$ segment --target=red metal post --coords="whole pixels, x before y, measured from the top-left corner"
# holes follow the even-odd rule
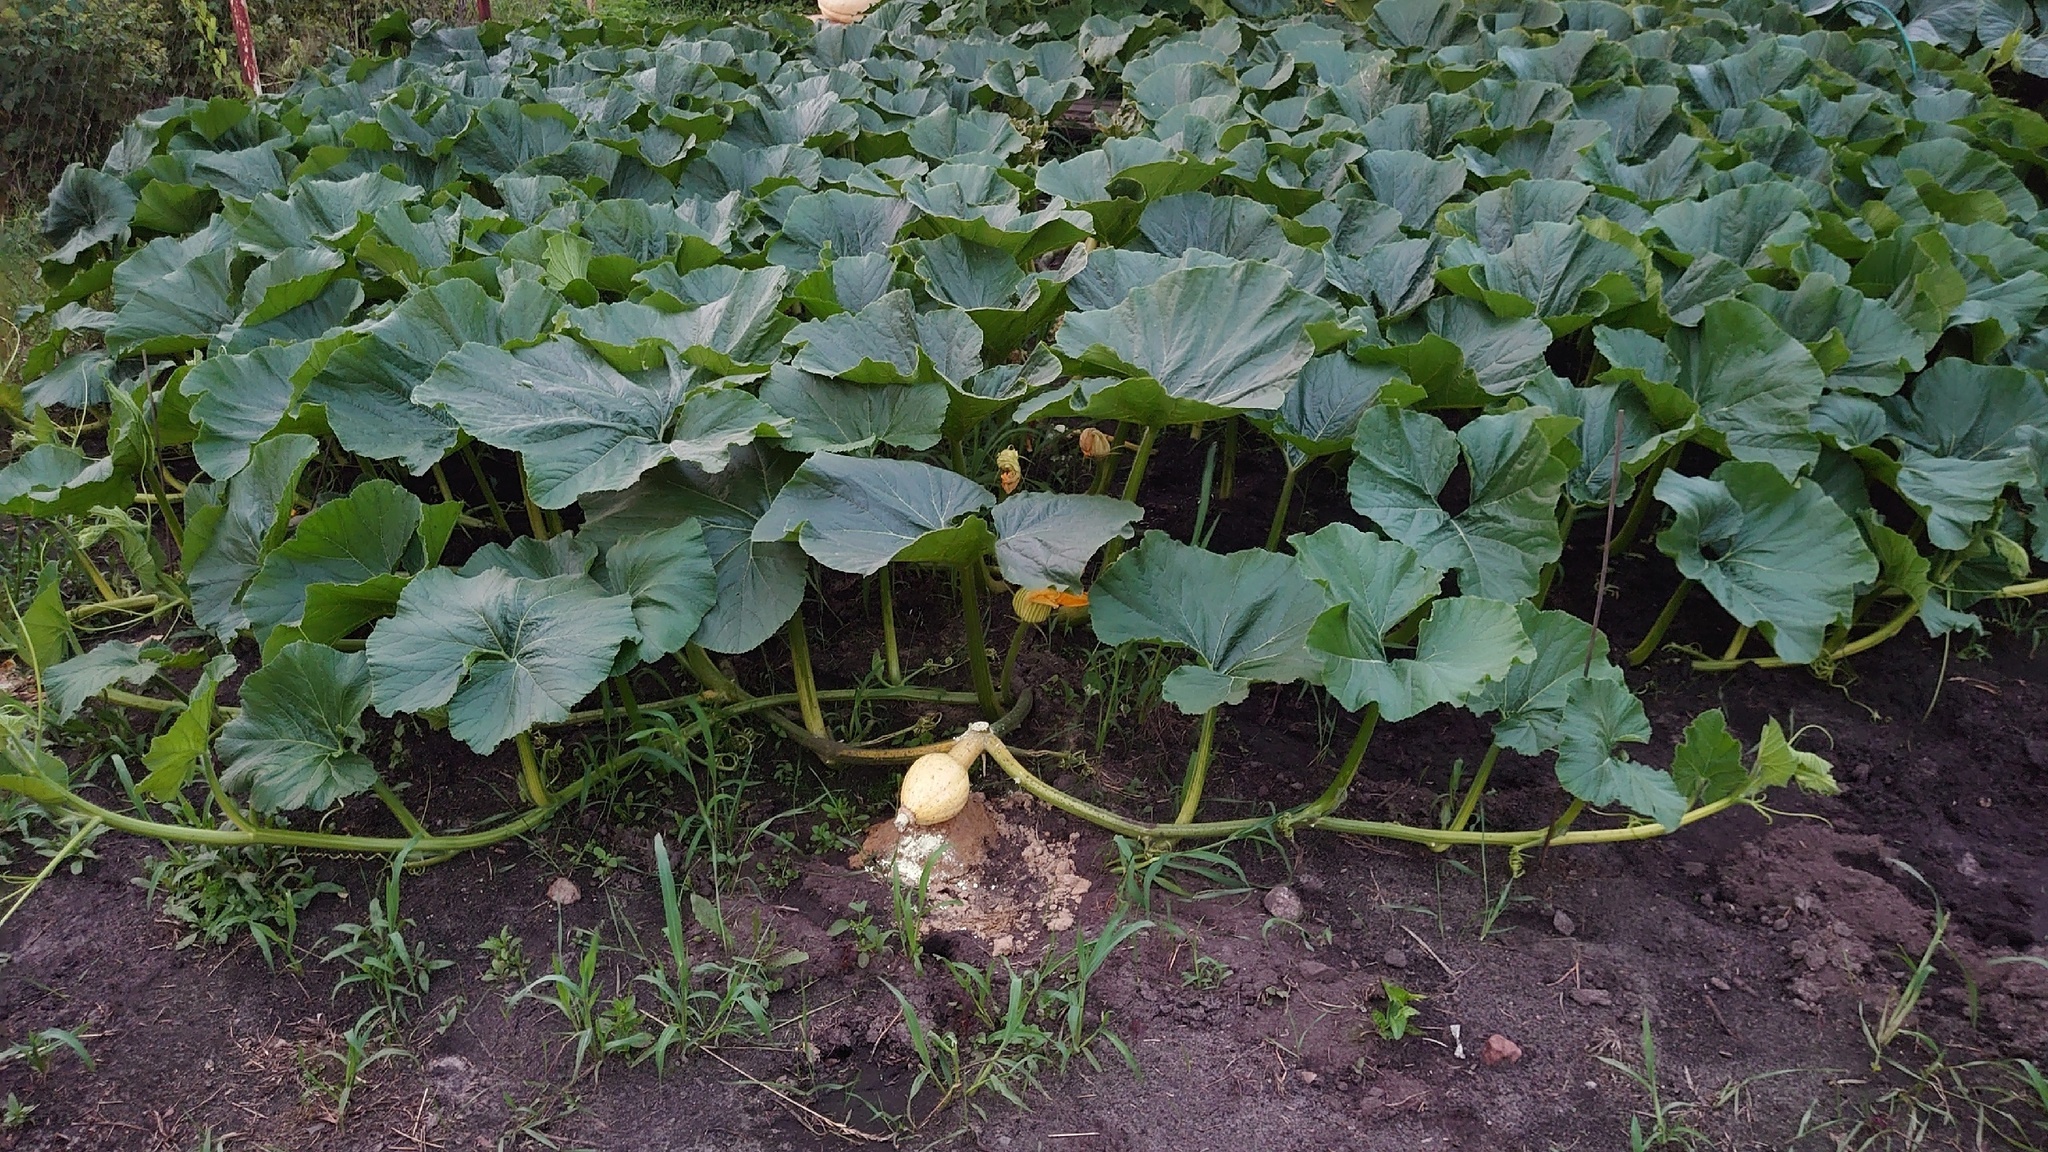
[[[476,0],[476,15],[479,22],[487,22],[492,18],[490,0]]]
[[[262,92],[251,27],[246,0],[229,0],[233,32],[236,40],[241,71],[246,85],[252,94],[260,96]]]

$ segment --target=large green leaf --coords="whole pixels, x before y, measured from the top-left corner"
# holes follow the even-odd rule
[[[1874,300],[1822,272],[1805,275],[1795,290],[1789,292],[1761,284],[1748,285],[1744,297],[1765,310],[1781,328],[1807,345],[1825,370],[1827,387],[1886,397],[1899,391],[1908,375],[1923,367],[1932,341],[1881,301]]]
[[[444,356],[469,343],[496,345],[530,342],[547,328],[563,301],[532,279],[513,282],[505,289],[503,301],[493,298],[474,282],[458,277],[405,296],[387,315],[340,339],[317,373],[307,382],[303,403],[322,405],[335,438],[351,452],[377,459],[398,459],[416,475],[426,471],[457,443],[456,423],[448,415],[413,401],[413,394]]]
[[[1355,431],[1349,489],[1352,506],[1396,540],[1416,550],[1424,564],[1459,573],[1461,592],[1511,603],[1535,593],[1542,567],[1558,558],[1563,547],[1556,508],[1568,472],[1539,426],[1537,410],[1479,416],[1454,434],[1439,419],[1426,413],[1376,406],[1366,412]],[[1467,466],[1469,496],[1463,509],[1454,514],[1442,503],[1445,489],[1462,458]]]
[[[1413,549],[1343,524],[1329,524],[1311,535],[1291,537],[1303,574],[1322,586],[1331,604],[1307,634],[1306,646],[1322,660],[1321,681],[1337,702],[1351,711],[1376,703],[1384,720],[1399,721],[1441,704],[1464,705],[1487,684],[1535,655],[1512,605],[1468,596],[1436,601],[1444,573],[1423,566]],[[1387,637],[1427,603],[1431,610],[1420,622],[1411,658],[1394,655]]]
[[[1593,236],[1583,224],[1539,222],[1494,254],[1471,242],[1456,241],[1444,252],[1442,279],[1452,290],[1481,300],[1498,315],[1510,317],[1533,316],[1544,320],[1556,335],[1568,334],[1610,311],[1641,299],[1643,286],[1642,260],[1621,245]]]
[[[914,309],[910,292],[901,289],[889,292],[862,309],[800,324],[789,334],[788,341],[804,345],[792,361],[797,367],[816,374],[869,384],[910,383],[939,379],[958,382],[980,370],[981,331],[964,312],[952,308],[919,313]]]
[[[1620,679],[1585,679],[1574,682],[1568,692],[1560,728],[1562,736],[1555,764],[1558,781],[1570,794],[1591,804],[1618,803],[1671,829],[1677,828],[1687,809],[1687,799],[1669,773],[1629,759],[1619,746],[1628,743],[1647,743],[1651,731],[1641,703]]]
[[[41,688],[55,704],[56,719],[68,720],[88,699],[121,682],[135,687],[146,683],[171,656],[171,651],[160,645],[115,640],[105,642],[88,651],[43,669]]]
[[[193,456],[207,474],[219,480],[233,477],[248,461],[250,448],[278,428],[292,408],[301,391],[295,377],[313,349],[309,342],[264,347],[247,353],[209,357],[185,373],[178,389],[193,400],[191,415],[200,432],[193,443]]]
[[[986,522],[975,514],[995,503],[988,491],[955,473],[919,462],[861,458],[822,452],[809,458],[786,483],[754,527],[752,537],[757,543],[793,539],[814,559],[831,569],[869,576],[893,561],[965,564],[986,553],[993,539]]]
[[[1070,313],[1054,341],[1061,354],[1092,370],[1113,373],[1123,378],[1084,393],[1074,411],[1090,416],[1130,419],[1152,427],[1223,417],[1239,411],[1278,408],[1288,386],[1316,350],[1307,326],[1335,318],[1329,305],[1294,288],[1285,270],[1258,261],[1171,271],[1111,308]]]
[[[693,519],[672,526],[628,537],[605,548],[598,579],[609,592],[630,598],[639,640],[629,642],[621,649],[614,671],[623,672],[643,661],[652,661],[683,648],[696,633],[704,617],[718,599],[718,582],[702,525]]]
[[[317,584],[354,585],[393,573],[408,556],[421,521],[423,506],[418,499],[388,480],[376,479],[357,486],[346,497],[323,504],[300,521],[291,537],[267,555],[243,595],[242,606],[252,630],[260,638],[279,625],[299,623],[305,616],[308,587]]]
[[[569,311],[568,325],[620,371],[646,370],[664,364],[664,349],[680,353],[683,361],[725,377],[761,372],[779,356],[781,338],[792,323],[780,313],[789,274],[781,267],[741,271],[723,295],[678,313],[626,300]]]
[[[802,602],[809,562],[795,542],[753,540],[754,527],[794,469],[791,456],[757,447],[735,450],[732,466],[713,475],[675,463],[656,468],[625,492],[596,495],[582,504],[587,517],[580,538],[604,546],[693,518],[700,523],[717,578],[717,599],[698,627],[696,642],[713,651],[731,653],[749,652],[778,632]]]
[[[1531,658],[1510,668],[1504,677],[1484,687],[1472,705],[1475,711],[1499,713],[1494,725],[1494,740],[1503,747],[1531,757],[1558,747],[1564,736],[1563,722],[1572,687],[1585,679],[1623,680],[1622,671],[1609,660],[1607,637],[1568,612],[1540,609],[1525,601],[1516,608],[1524,633],[1534,650]]]
[[[936,382],[917,384],[857,384],[821,377],[787,365],[777,365],[761,388],[759,399],[787,421],[787,446],[798,452],[863,452],[883,443],[921,451],[937,445],[951,399],[946,386]]]
[[[2039,375],[2015,368],[1980,365],[1946,357],[1915,379],[1910,396],[1887,402],[1893,433],[1902,446],[1896,483],[1900,493],[1926,512],[1928,541],[1951,552],[1965,547],[1978,527],[1991,520],[2008,488],[2021,487],[2032,502],[2040,503],[2048,457],[2048,394]]]
[[[413,395],[418,402],[446,409],[477,440],[521,454],[532,499],[542,508],[566,508],[588,493],[622,489],[664,459],[683,460],[713,469],[722,467],[732,446],[752,439],[764,426],[773,429],[774,417],[759,406],[717,389],[703,396],[717,409],[707,427],[689,420],[688,378],[672,366],[633,376],[622,374],[577,342],[560,338],[515,352],[480,344],[469,344],[447,356]],[[684,420],[675,424],[678,408],[684,409]]]
[[[218,744],[223,763],[222,784],[231,789],[247,792],[254,807],[265,812],[328,808],[340,800],[370,790],[378,781],[377,769],[361,749],[366,736],[360,718],[372,699],[372,684],[365,657],[302,641],[285,646],[240,684],[241,710],[222,730]]]
[[[1635,343],[1602,338],[1610,329],[1596,333],[1596,344],[1618,370],[1631,373],[1659,420],[1669,428],[1697,416],[1712,440],[1737,460],[1768,462],[1789,478],[1814,463],[1819,443],[1810,428],[1810,415],[1821,395],[1826,378],[1811,352],[1755,306],[1740,300],[1721,300],[1707,306],[1700,328],[1673,328],[1659,363],[1645,364]]]
[[[121,179],[109,173],[72,162],[49,194],[47,205],[38,221],[44,239],[54,249],[46,259],[68,265],[96,244],[117,242],[125,237],[137,206],[136,196]]]
[[[1176,645],[1192,651],[1198,663],[1174,669],[1162,684],[1163,699],[1191,715],[1244,700],[1254,683],[1287,683],[1318,675],[1319,663],[1303,644],[1310,628],[1327,604],[1320,589],[1306,578],[1292,559],[1256,549],[1221,555],[1178,543],[1162,533],[1148,532],[1139,546],[1107,567],[1090,591],[1092,625],[1099,640],[1113,645],[1139,641]]]
[[[34,447],[0,470],[0,513],[47,516],[82,514],[97,505],[125,505],[133,493],[132,480],[117,473],[113,459],[94,459],[67,445],[48,443]]]
[[[383,716],[446,707],[450,734],[482,754],[535,725],[559,722],[610,673],[622,643],[640,638],[630,595],[612,595],[586,575],[527,580],[493,568],[466,578],[449,569],[434,569],[412,579],[401,596],[395,615],[379,623],[368,639],[367,654],[373,702]]]
[[[313,437],[291,433],[256,444],[245,467],[226,483],[224,497],[190,512],[183,538],[184,566],[196,622],[224,639],[251,622],[241,602],[244,587],[256,576],[267,553],[283,535],[301,471],[320,446]]]
[[[1278,410],[1270,416],[1254,417],[1254,422],[1281,442],[1288,468],[1299,468],[1310,460],[1349,451],[1359,418],[1389,384],[1404,384],[1397,369],[1387,365],[1364,365],[1342,352],[1330,352],[1310,360]]]
[[[1806,664],[1820,655],[1825,630],[1851,613],[1857,587],[1877,577],[1878,565],[1853,522],[1814,480],[1790,482],[1767,465],[1730,461],[1706,479],[1667,472],[1656,485],[1655,496],[1674,509],[1674,521],[1657,538],[1658,547],[1675,561],[1681,573],[1701,584],[1740,624],[1759,627],[1769,636],[1778,655],[1791,663]]]
[[[1087,564],[1106,543],[1123,534],[1143,515],[1143,510],[1130,502],[1102,496],[1041,493],[1017,493],[995,505],[992,515],[996,535],[995,556],[1004,579],[1022,588],[1081,589]]]

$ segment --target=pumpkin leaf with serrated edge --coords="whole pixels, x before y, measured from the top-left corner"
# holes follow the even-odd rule
[[[806,556],[795,542],[753,540],[754,527],[796,467],[794,456],[758,446],[736,450],[732,466],[714,475],[676,463],[652,470],[625,492],[598,495],[583,503],[587,518],[578,538],[603,546],[693,517],[700,523],[717,578],[717,600],[701,621],[695,640],[709,650],[726,653],[749,652],[777,633],[802,603],[808,568]]]
[[[1082,587],[1086,565],[1109,540],[1128,534],[1129,527],[1144,515],[1137,504],[1104,496],[1029,492],[1013,495],[996,504],[991,515],[996,535],[994,550],[1003,579],[1024,589],[1052,588],[1074,592]]]
[[[1184,713],[1199,714],[1223,704],[1242,703],[1254,683],[1288,683],[1318,675],[1319,665],[1303,641],[1326,605],[1322,591],[1289,558],[1254,549],[1222,556],[1182,544],[1157,531],[1146,533],[1140,545],[1107,567],[1090,590],[1091,623],[1098,639],[1113,646],[1138,640],[1190,648],[1198,662],[1173,669],[1162,684],[1162,698]]]
[[[379,780],[374,764],[360,750],[366,736],[360,718],[372,702],[372,681],[365,656],[300,640],[273,655],[239,685],[242,709],[223,729],[218,744],[224,765],[223,786],[248,793],[257,810],[272,812],[301,809],[324,810],[342,799],[370,790]]]
[[[1658,548],[1675,561],[1682,575],[1701,584],[1739,624],[1760,627],[1770,638],[1779,657],[1796,664],[1809,663],[1820,655],[1825,631],[1852,612],[1857,586],[1876,578],[1879,565],[1850,519],[1813,480],[1789,482],[1768,465],[1729,461],[1707,479],[1667,472],[1658,482],[1654,495],[1675,510],[1674,520],[1657,538]]]
[[[1586,678],[1621,680],[1624,673],[1609,660],[1609,642],[1604,632],[1596,634],[1589,624],[1564,611],[1542,610],[1525,601],[1516,606],[1520,623],[1535,652],[1528,661],[1511,666],[1504,677],[1483,687],[1471,707],[1477,712],[1498,714],[1492,739],[1503,747],[1531,757],[1556,748],[1563,738],[1562,721],[1572,685]]]
[[[1308,632],[1306,646],[1321,660],[1320,681],[1338,703],[1353,712],[1376,703],[1384,720],[1399,721],[1441,704],[1465,705],[1485,686],[1536,655],[1511,604],[1474,597],[1437,598],[1444,573],[1424,566],[1411,548],[1343,524],[1330,524],[1312,534],[1290,537],[1302,573],[1323,588],[1330,603]],[[1395,657],[1386,637],[1426,604],[1430,611],[1419,623],[1412,657]]]
[[[963,565],[986,553],[993,540],[988,524],[977,513],[995,503],[990,493],[961,475],[920,462],[861,458],[821,452],[809,458],[784,485],[754,527],[752,537],[757,543],[793,539],[814,559],[833,570],[871,575],[893,561]]]
[[[1054,341],[1059,352],[1081,369],[1113,373],[1119,378],[1086,382],[1067,405],[1072,415],[1131,419],[1152,427],[1223,417],[1245,410],[1278,408],[1290,383],[1317,350],[1308,327],[1335,319],[1331,306],[1294,288],[1284,269],[1254,261],[1170,271],[1152,283],[1133,289],[1124,301],[1110,308],[1070,313]]]
[[[1570,686],[1560,724],[1561,737],[1555,763],[1556,777],[1568,793],[1592,805],[1620,804],[1672,830],[1679,826],[1689,804],[1669,772],[1628,759],[1618,746],[1625,743],[1647,743],[1651,731],[1641,703],[1621,680],[1581,679]]]
[[[467,578],[442,567],[416,576],[401,594],[396,614],[379,622],[366,645],[374,705],[383,716],[446,706],[450,734],[482,754],[537,724],[558,723],[609,675],[622,643],[640,638],[630,596],[612,595],[586,575],[527,580],[492,568]]]
[[[1537,424],[1539,412],[1531,410],[1479,416],[1454,434],[1432,414],[1375,406],[1359,420],[1348,484],[1352,506],[1389,536],[1415,549],[1425,565],[1458,572],[1461,592],[1513,603],[1534,593],[1542,567],[1561,555],[1562,543],[1556,508],[1568,471]],[[1442,493],[1462,459],[1470,475],[1470,497],[1464,509],[1453,515],[1441,504]]]

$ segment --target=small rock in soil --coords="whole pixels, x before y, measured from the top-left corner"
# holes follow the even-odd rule
[[[1320,875],[1308,872],[1301,872],[1295,878],[1295,885],[1301,890],[1312,894],[1322,892],[1326,886]]]
[[[1304,913],[1304,906],[1299,896],[1288,885],[1278,885],[1267,891],[1264,897],[1263,906],[1269,915],[1289,921],[1299,921]]]
[[[1682,868],[1685,874],[1690,877],[1697,877],[1704,876],[1708,870],[1708,866],[1705,862],[1697,861],[1688,861],[1683,864]]]
[[[1387,967],[1395,969],[1405,969],[1408,965],[1408,959],[1405,953],[1399,949],[1388,949],[1382,957],[1382,961]]]
[[[1522,1050],[1516,1043],[1503,1035],[1497,1033],[1488,1036],[1480,1055],[1482,1062],[1490,1067],[1505,1063],[1510,1064],[1518,1062],[1522,1055]]]
[[[1554,928],[1560,935],[1570,937],[1576,932],[1576,922],[1565,910],[1559,909],[1554,914],[1552,923]]]
[[[2027,755],[2034,767],[2048,770],[2048,738],[2027,738],[2025,745]]]
[[[1709,983],[1716,989],[1722,991],[1730,991],[1731,987],[1729,982],[1720,977],[1716,976],[1710,978]]]
[[[1299,967],[1300,974],[1305,978],[1313,980],[1318,980],[1326,976],[1334,970],[1329,965],[1316,961],[1310,960],[1302,963]]]
[[[1610,1007],[1613,1003],[1613,996],[1606,990],[1597,988],[1579,987],[1571,990],[1569,994],[1571,999],[1580,1006],[1595,1007]]]
[[[549,900],[559,906],[565,906],[578,901],[583,897],[579,886],[567,877],[557,877],[547,886],[546,895]]]

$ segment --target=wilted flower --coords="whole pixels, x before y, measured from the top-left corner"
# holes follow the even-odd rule
[[[1078,435],[1079,444],[1083,455],[1090,459],[1099,460],[1108,458],[1114,449],[1110,437],[1099,429],[1094,427],[1082,428]]]

